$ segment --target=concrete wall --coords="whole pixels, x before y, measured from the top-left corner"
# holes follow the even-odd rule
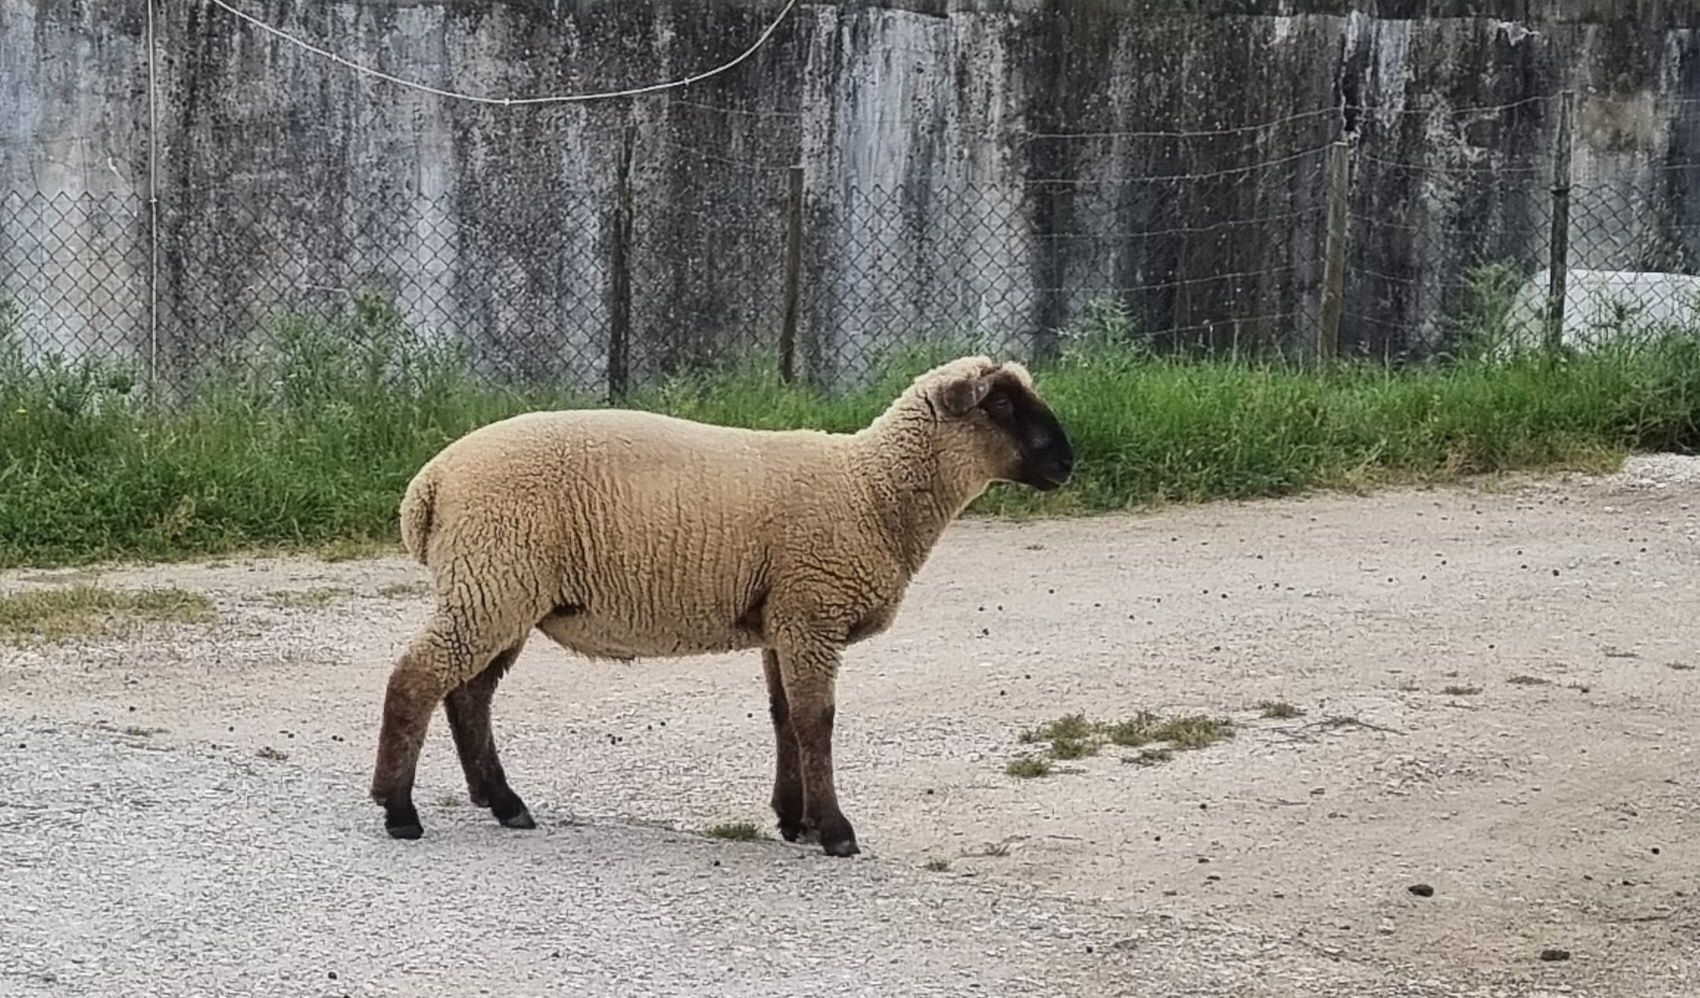
[[[1572,267],[1692,270],[1700,247],[1698,5],[1666,3],[926,1],[804,4],[757,55],[730,73],[680,92],[628,101],[506,108],[449,100],[374,81],[259,32],[202,0],[158,4],[152,71],[158,130],[150,132],[150,65],[143,0],[2,0],[0,24],[0,283],[25,306],[32,343],[70,350],[130,351],[174,370],[221,351],[240,355],[281,304],[333,309],[362,281],[384,287],[425,330],[470,339],[475,360],[496,376],[600,383],[606,377],[613,227],[622,184],[630,186],[633,377],[774,343],[780,318],[785,165],[804,165],[808,230],[801,356],[822,375],[856,371],[871,351],[917,335],[969,329],[1023,349],[1044,345],[1097,292],[1120,292],[1141,325],[1174,343],[1303,346],[1314,336],[1330,140],[1355,143],[1344,343],[1369,354],[1425,352],[1444,340],[1468,264],[1507,258],[1530,275],[1543,267],[1555,101],[1566,86],[1582,91]],[[331,50],[412,79],[474,94],[527,95],[614,88],[692,73],[739,53],[781,9],[777,0],[652,0],[646,3],[399,0],[390,4],[240,0],[239,8]],[[160,200],[149,207],[150,133]]]

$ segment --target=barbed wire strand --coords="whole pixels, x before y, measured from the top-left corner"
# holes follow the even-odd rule
[[[1384,218],[1365,215],[1355,212],[1349,212],[1347,217],[1349,222],[1374,228],[1388,229],[1412,233],[1423,231],[1419,225],[1391,221]]]
[[[806,113],[800,110],[780,109],[755,109],[730,107],[697,100],[692,100],[676,97],[669,97],[668,104],[724,114],[763,119],[771,118],[789,120],[802,119]]]
[[[1363,275],[1385,282],[1402,284],[1412,286],[1420,286],[1424,283],[1418,278],[1405,275],[1397,275],[1383,272],[1371,267],[1361,264],[1353,264],[1346,267],[1346,274],[1351,275]]]
[[[1309,148],[1289,155],[1267,159],[1243,166],[1205,172],[1166,174],[1106,179],[1058,177],[1042,177],[1028,178],[1022,182],[1027,185],[1050,185],[1092,187],[1123,187],[1138,183],[1206,180],[1246,174],[1259,170],[1294,162],[1329,150],[1328,144]]]
[[[784,172],[798,164],[791,163],[738,159],[720,155],[674,139],[670,136],[662,135],[655,138],[654,146],[660,149],[671,150],[698,158],[704,161],[743,168],[751,171]]]
[[[1108,138],[1150,139],[1161,138],[1205,138],[1266,130],[1297,121],[1342,114],[1347,110],[1363,113],[1389,112],[1398,115],[1441,114],[1459,116],[1489,112],[1502,112],[1533,104],[1550,102],[1556,98],[1552,95],[1540,95],[1500,104],[1470,106],[1458,108],[1432,107],[1422,108],[1400,107],[1389,104],[1341,104],[1295,112],[1263,121],[1205,129],[1178,129],[1096,130],[1072,132],[1058,131],[1051,132],[1022,130],[1021,134],[1030,139],[1085,139]]]
[[[1035,238],[1052,239],[1128,240],[1209,233],[1238,226],[1264,225],[1324,215],[1326,211],[1325,206],[1308,209],[1269,215],[1227,219],[1223,221],[1196,226],[1184,226],[1165,229],[1154,229],[1135,232],[1100,232],[1084,231],[1046,232],[1037,234]]]
[[[1385,158],[1368,152],[1360,151],[1357,156],[1363,161],[1393,168],[1418,172],[1422,171],[1459,174],[1503,174],[1507,173],[1534,174],[1547,172],[1548,168],[1543,166],[1483,165],[1450,165],[1438,163],[1414,163]]]
[[[1201,138],[1236,134],[1267,129],[1291,122],[1341,113],[1339,107],[1330,107],[1302,111],[1265,121],[1216,128],[1192,130],[1111,130],[1066,132],[1022,131],[1029,139],[1135,138]]]
[[[1557,99],[1557,95],[1534,95],[1513,101],[1498,104],[1465,106],[1456,108],[1436,107],[1417,108],[1395,107],[1387,104],[1375,105],[1353,105],[1356,109],[1364,111],[1379,111],[1385,109],[1397,114],[1445,114],[1457,116],[1487,112],[1501,112],[1539,103],[1546,103]]]
[[[1107,289],[1122,294],[1188,287],[1199,284],[1221,281],[1238,281],[1243,279],[1273,276],[1291,272],[1320,261],[1308,260],[1301,263],[1271,267],[1263,269],[1221,274],[1212,274],[1199,277],[1154,283],[1120,286]],[[1080,291],[1079,287],[1034,287],[1035,293],[1064,294]]]
[[[304,50],[348,68],[400,86],[446,98],[502,106],[576,103],[636,96],[683,87],[726,72],[744,62],[765,44],[787,18],[800,0],[788,0],[787,4],[749,48],[735,58],[712,69],[676,80],[618,90],[534,97],[489,97],[456,92],[401,78],[355,62],[289,34],[240,10],[223,0],[208,0],[214,5],[258,28]]]

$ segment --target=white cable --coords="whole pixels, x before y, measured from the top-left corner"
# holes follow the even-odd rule
[[[496,98],[458,93],[403,79],[357,63],[309,43],[255,18],[221,0],[209,0],[212,4],[261,29],[304,50],[349,68],[401,86],[442,97],[505,106],[579,102],[635,96],[685,86],[730,70],[750,57],[774,34],[800,0],[790,0],[778,16],[747,50],[732,60],[713,69],[678,80],[615,91],[535,97],[508,97]]]

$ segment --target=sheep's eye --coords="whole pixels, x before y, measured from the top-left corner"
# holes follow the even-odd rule
[[[1007,417],[1013,414],[1013,404],[1006,395],[998,394],[988,399],[985,404],[986,411],[995,416]]]

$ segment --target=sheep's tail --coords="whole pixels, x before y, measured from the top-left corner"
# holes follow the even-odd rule
[[[437,481],[435,475],[428,470],[415,476],[408,484],[399,508],[400,529],[403,542],[408,552],[422,565],[427,564],[426,555],[433,522]]]

